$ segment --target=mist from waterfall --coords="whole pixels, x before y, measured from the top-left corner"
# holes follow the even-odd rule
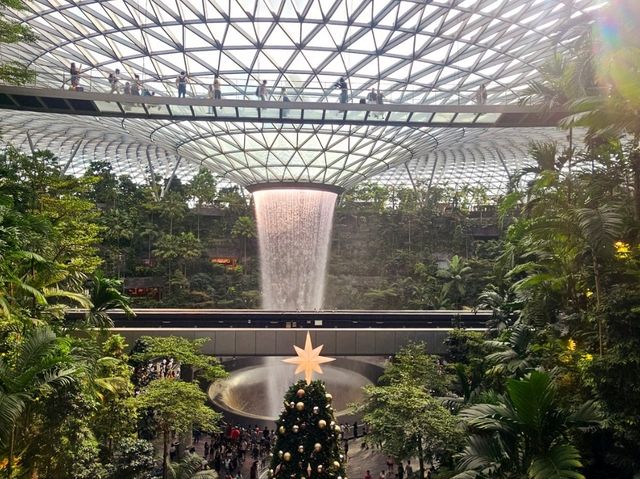
[[[323,305],[327,266],[333,218],[337,193],[313,189],[283,188],[259,190],[253,193],[256,211],[260,256],[262,291],[263,309],[292,311],[321,309]]]
[[[262,291],[262,304],[264,309],[294,311],[322,309],[323,304],[331,233],[337,193],[315,189],[283,188],[259,190],[253,192],[256,211],[260,256]],[[282,363],[280,358],[265,358],[265,364],[273,373],[266,392],[266,399],[270,416],[276,419],[282,406],[283,397],[290,384],[293,371],[279,367]]]

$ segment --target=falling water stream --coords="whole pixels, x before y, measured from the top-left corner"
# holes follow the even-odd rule
[[[260,252],[263,309],[292,311],[321,309],[323,305],[327,265],[334,211],[337,193],[313,189],[284,188],[259,190],[253,193],[255,204]],[[292,367],[282,368],[281,358],[265,358],[264,363],[270,372],[265,401],[272,417],[276,417],[281,407],[283,396],[292,380]]]
[[[269,310],[300,311],[321,309],[323,305],[327,267],[334,211],[337,198],[337,192],[300,187],[253,189],[259,239],[263,309]],[[295,375],[293,366],[282,364],[282,358],[268,357],[263,359],[263,364],[233,372],[226,382],[216,385],[210,392],[213,399],[235,412],[244,411],[250,417],[258,418],[277,417],[281,408],[284,395],[291,383],[300,377]],[[320,377],[340,391],[347,402],[359,397],[361,386],[369,380],[353,371],[332,365],[323,367],[327,376]],[[294,355],[293,343],[290,351]]]
[[[263,309],[292,311],[321,309],[323,305],[327,266],[334,210],[337,197],[335,192],[313,189],[284,188],[280,189],[267,189],[254,191],[260,253]]]

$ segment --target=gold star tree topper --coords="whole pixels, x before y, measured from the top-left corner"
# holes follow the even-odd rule
[[[294,374],[297,374],[304,371],[306,383],[310,384],[312,379],[312,375],[314,371],[320,374],[324,373],[323,372],[319,364],[330,362],[335,360],[335,358],[324,357],[319,355],[324,345],[313,348],[311,341],[310,333],[308,331],[307,333],[304,350],[294,345],[294,347],[298,356],[296,357],[285,359],[282,361],[293,364],[298,364]]]

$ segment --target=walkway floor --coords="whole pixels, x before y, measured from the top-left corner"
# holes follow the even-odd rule
[[[349,445],[347,467],[347,477],[350,479],[363,479],[367,470],[369,470],[372,477],[376,479],[379,477],[380,471],[386,470],[386,456],[376,449],[368,448],[363,448],[363,443],[361,438],[349,441]],[[243,464],[242,473],[244,478],[250,478],[249,471],[252,461],[248,460]],[[195,444],[196,452],[202,456],[204,452],[204,439],[197,444]]]

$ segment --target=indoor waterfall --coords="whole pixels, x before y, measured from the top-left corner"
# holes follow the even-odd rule
[[[271,188],[253,190],[256,212],[260,255],[263,309],[296,311],[321,309],[323,305],[327,266],[333,217],[337,196],[337,192],[315,189],[291,188]]]

